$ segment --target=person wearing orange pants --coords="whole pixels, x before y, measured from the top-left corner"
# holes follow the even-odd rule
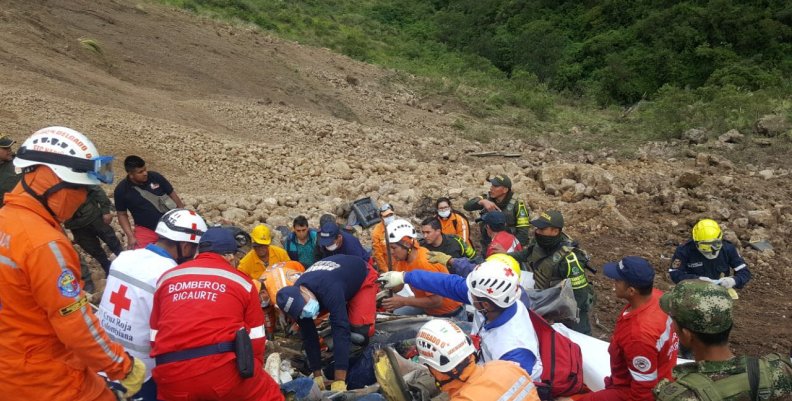
[[[5,205],[0,212],[0,341],[0,397],[5,401],[41,400],[54,401],[114,401],[115,397],[97,372],[104,372],[110,379],[120,380],[131,396],[139,389],[145,373],[145,365],[126,354],[122,346],[110,341],[91,309],[81,285],[79,257],[59,225],[70,218],[87,197],[87,185],[112,182],[111,157],[100,156],[95,146],[82,133],[63,127],[49,127],[35,133],[23,143],[14,162],[15,166],[22,169],[22,180],[5,198]]]

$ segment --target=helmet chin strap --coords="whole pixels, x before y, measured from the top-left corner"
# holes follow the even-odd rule
[[[57,220],[57,215],[51,208],[48,204],[48,200],[51,195],[60,190],[66,188],[75,188],[80,186],[73,184],[63,181],[62,181],[52,187],[48,189],[42,194],[36,194],[28,184],[23,176],[21,180],[21,183],[24,190],[42,204],[49,213]]]
[[[436,380],[437,385],[441,387],[447,384],[457,380],[462,381],[467,381],[460,378],[464,372],[466,368],[470,365],[472,358],[468,357],[455,368],[448,372],[443,373],[449,377],[449,379],[440,380]]]

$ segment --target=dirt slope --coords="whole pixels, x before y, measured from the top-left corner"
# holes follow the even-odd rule
[[[730,237],[744,245],[750,240],[768,239],[776,250],[764,253],[742,249],[755,277],[738,302],[733,347],[742,352],[788,351],[792,345],[790,229],[792,210],[788,160],[755,161],[749,166],[718,155],[761,154],[751,137],[693,145],[682,143],[648,145],[633,159],[617,161],[609,150],[562,154],[549,147],[510,139],[497,140],[487,148],[521,153],[521,158],[477,158],[464,155],[482,146],[456,137],[450,127],[457,115],[418,98],[409,88],[390,83],[393,72],[358,63],[327,51],[278,40],[248,27],[231,26],[145,2],[75,0],[67,2],[6,0],[0,12],[0,129],[20,140],[39,127],[60,124],[88,133],[103,151],[118,156],[117,172],[125,155],[138,154],[173,181],[178,191],[209,220],[227,219],[248,227],[262,221],[271,225],[288,224],[297,214],[306,214],[315,225],[321,212],[342,212],[344,203],[366,195],[395,204],[398,215],[413,216],[422,199],[450,194],[457,204],[486,190],[486,175],[505,172],[513,178],[515,190],[536,210],[555,207],[565,212],[569,232],[592,254],[595,266],[631,253],[647,257],[659,268],[658,286],[668,288],[665,272],[675,243],[683,240],[698,217],[713,217],[724,223]],[[622,302],[613,298],[609,283],[600,275],[593,278],[599,293],[597,316],[604,326],[597,331],[606,338]],[[97,41],[101,52],[92,52],[78,42],[81,37]]]

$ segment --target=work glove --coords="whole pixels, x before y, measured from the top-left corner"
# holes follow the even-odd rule
[[[702,276],[698,278],[699,280],[707,282],[718,285],[720,280],[710,279],[712,278]]]
[[[428,261],[431,263],[436,263],[441,264],[446,267],[448,263],[452,258],[451,256],[441,252],[435,251],[429,251],[428,254]]]
[[[347,386],[345,381],[341,380],[336,380],[331,383],[331,388],[329,389],[333,392],[342,392],[347,391]]]
[[[385,289],[389,289],[394,288],[400,286],[404,284],[404,272],[392,271],[381,274],[377,281],[383,283]]]
[[[728,289],[732,289],[736,284],[735,278],[731,277],[724,277],[717,281],[716,284],[717,284]]]
[[[146,368],[145,364],[140,359],[132,357],[131,355],[127,354],[132,360],[132,368],[125,378],[119,382],[126,388],[126,393],[124,393],[124,398],[129,399],[141,389],[145,378]]]
[[[318,387],[320,391],[324,391],[325,389],[324,377],[322,376],[314,376],[313,378],[314,382]]]

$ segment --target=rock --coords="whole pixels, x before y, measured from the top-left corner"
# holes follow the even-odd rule
[[[771,211],[763,210],[753,210],[747,212],[748,218],[749,223],[766,227],[770,227],[774,224],[775,220]]]
[[[703,183],[703,178],[700,174],[693,172],[683,172],[677,179],[675,184],[677,187],[690,189],[695,188],[699,186]]]
[[[269,198],[265,198],[262,200],[262,204],[270,208],[272,208],[278,206],[278,202],[276,198],[272,197],[267,197]]]
[[[707,140],[707,136],[706,132],[700,129],[690,129],[682,134],[682,139],[688,141],[692,144],[704,144]]]
[[[248,216],[248,212],[242,209],[235,207],[229,207],[221,214],[224,219],[228,220],[233,223],[238,224],[245,221]]]
[[[722,176],[718,178],[720,179],[719,180],[722,185],[727,187],[732,185],[734,182],[734,178],[731,176]]]
[[[766,170],[762,170],[757,173],[760,177],[766,180],[768,180],[772,178],[774,174],[773,175],[773,170],[769,169],[764,169]]]
[[[546,184],[544,187],[545,192],[550,195],[557,195],[559,191],[555,184]]]
[[[768,114],[760,118],[755,122],[754,129],[755,132],[760,135],[771,137],[779,136],[787,131],[792,127],[790,123],[783,115],[773,114]]]
[[[610,194],[612,191],[612,186],[613,176],[611,173],[600,167],[588,165],[581,165],[579,169],[579,177],[578,181],[587,187],[591,187],[596,195]]]
[[[574,186],[575,186],[576,182],[575,180],[567,178],[563,178],[560,183],[559,189],[563,191]]]
[[[329,165],[328,172],[331,172],[337,175],[343,175],[347,174],[351,172],[351,170],[348,164],[342,160],[337,160]]]
[[[739,217],[735,219],[734,220],[734,225],[740,228],[748,228],[748,219],[744,217]]]
[[[724,239],[731,242],[737,246],[739,247],[740,242],[739,238],[735,232],[736,231],[730,230],[724,230],[723,233],[723,239]]]
[[[740,143],[744,140],[744,135],[739,132],[739,131],[735,129],[731,129],[718,137],[718,141],[725,143]]]

